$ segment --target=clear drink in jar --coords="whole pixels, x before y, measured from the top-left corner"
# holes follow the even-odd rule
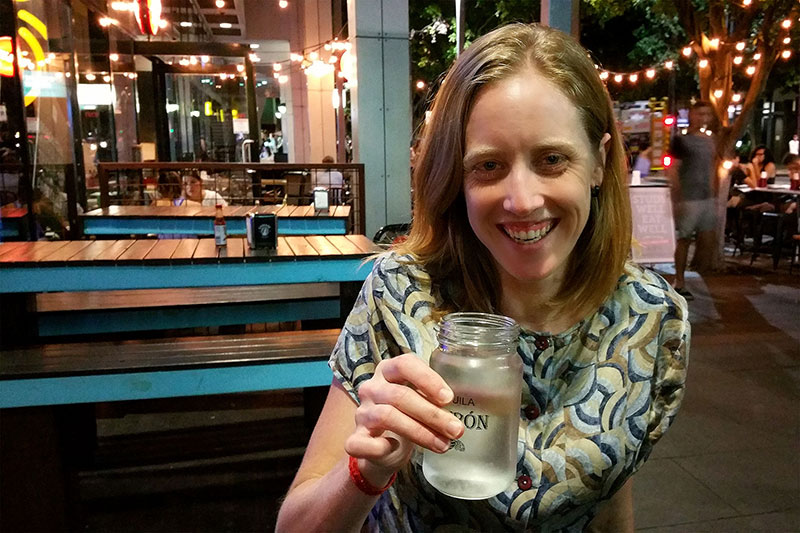
[[[444,408],[462,421],[465,427],[462,437],[452,442],[449,450],[442,455],[426,449],[423,454],[423,474],[432,486],[446,495],[464,499],[485,499],[504,491],[516,478],[517,449],[522,377],[522,363],[516,352],[518,329],[516,323],[506,317],[473,313],[456,313],[444,317],[445,324],[439,334],[440,346],[431,356],[430,365],[447,383],[454,392],[454,400]],[[463,318],[470,327],[485,329],[471,336],[466,325],[458,321]],[[447,317],[456,322],[455,328],[447,329]]]

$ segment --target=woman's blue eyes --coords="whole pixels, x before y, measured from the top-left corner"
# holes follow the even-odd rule
[[[549,165],[557,165],[564,161],[565,160],[564,156],[563,156],[559,154],[548,154],[544,159],[545,163]]]
[[[539,171],[545,174],[552,173],[558,173],[562,171],[564,166],[568,163],[569,158],[563,154],[557,153],[550,153],[539,157],[534,167]],[[499,162],[494,160],[489,160],[480,162],[473,166],[473,171],[480,173],[493,173],[502,169],[503,165]]]

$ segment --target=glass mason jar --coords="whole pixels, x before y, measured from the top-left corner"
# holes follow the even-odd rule
[[[504,491],[516,477],[517,449],[523,363],[516,352],[520,326],[512,319],[504,316],[482,313],[451,313],[441,318],[438,337],[439,347],[431,354],[430,365],[454,391],[454,399],[446,409],[465,424],[465,432],[460,439],[452,441],[450,449],[442,455],[426,449],[423,455],[423,474],[431,485],[446,495],[463,499],[485,499]]]

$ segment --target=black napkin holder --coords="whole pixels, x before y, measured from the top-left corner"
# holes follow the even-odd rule
[[[278,230],[277,223],[277,218],[275,214],[256,214],[252,213],[246,216],[246,233],[249,247],[252,249],[276,249],[277,245],[277,234]]]

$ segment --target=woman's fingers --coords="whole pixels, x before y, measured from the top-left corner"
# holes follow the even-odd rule
[[[403,457],[396,458],[401,461],[405,460],[405,456],[411,448],[410,446],[405,446],[401,438],[393,433],[388,431],[379,436],[370,435],[368,431],[363,429],[355,432],[345,441],[345,451],[350,455],[367,459],[374,461],[380,461],[384,462],[393,460],[393,455],[399,454]]]
[[[460,424],[451,414],[444,412],[437,416],[443,420],[448,416],[455,424],[451,430],[447,425],[449,421],[436,425],[425,419],[415,419],[393,405],[387,404],[374,404],[357,409],[355,417],[357,425],[365,428],[370,436],[382,436],[384,431],[390,431],[416,444],[435,451],[444,451],[449,447],[450,439],[455,437],[461,430]],[[444,426],[444,431],[439,431],[439,426]]]
[[[383,378],[392,383],[409,384],[431,401],[441,406],[453,400],[453,392],[443,379],[424,362],[411,352],[400,356],[382,361],[376,368],[376,375],[380,374]]]
[[[363,385],[360,393],[362,397],[362,408],[357,413],[356,422],[362,424],[375,434],[379,434],[382,428],[393,430],[419,444],[425,445],[421,440],[427,441],[430,433],[437,434],[448,439],[459,437],[464,427],[452,414],[432,403],[409,386],[377,380],[373,382],[368,382]],[[417,431],[418,426],[429,430],[425,434]],[[404,417],[398,416],[403,413]]]

